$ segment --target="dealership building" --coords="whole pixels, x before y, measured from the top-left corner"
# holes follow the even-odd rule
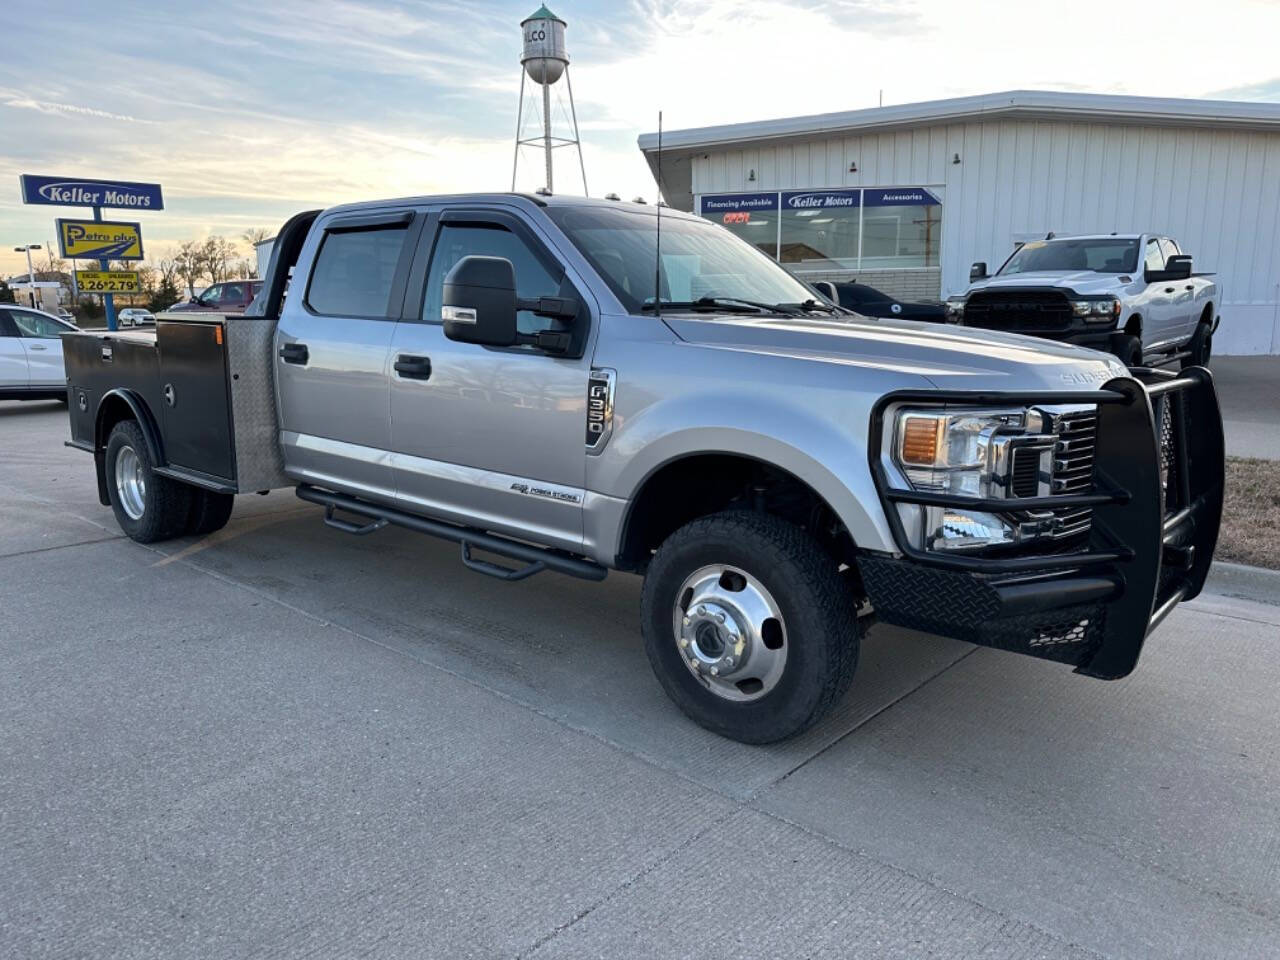
[[[1215,352],[1227,354],[1280,353],[1280,104],[1020,91],[713,127],[664,131],[660,172],[657,134],[642,134],[638,145],[661,182],[667,203],[719,222],[806,279],[856,279],[905,299],[938,299],[965,291],[971,262],[987,261],[994,270],[1020,242],[1054,233],[1154,232],[1170,236],[1195,257],[1195,270],[1214,273],[1223,297]]]

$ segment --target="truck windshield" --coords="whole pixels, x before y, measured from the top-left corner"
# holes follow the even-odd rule
[[[1089,239],[1064,239],[1049,241],[1034,241],[1023,244],[998,271],[998,276],[1033,272],[1090,271],[1101,273],[1133,273],[1138,267],[1138,239],[1108,237]]]
[[[780,312],[794,312],[796,306],[814,300],[814,293],[759,251],[720,226],[698,219],[664,215],[661,226],[662,263],[659,279],[662,301],[680,309],[693,304],[713,306],[715,301],[736,301],[739,306],[756,304],[761,310],[777,304]],[[655,299],[656,216],[643,210],[551,206],[546,212],[602,277],[629,313],[652,312]]]

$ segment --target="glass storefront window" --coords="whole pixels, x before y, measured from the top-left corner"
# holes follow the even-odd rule
[[[741,194],[704,197],[702,201],[702,216],[724,226],[733,233],[775,260],[778,256],[777,240],[778,234],[778,193],[761,194]]]
[[[860,189],[839,191],[789,192],[781,194],[781,233],[780,262],[794,264],[798,270],[832,270],[857,269],[859,253]]]
[[[942,205],[936,194],[924,187],[866,188],[702,196],[701,215],[723,226],[798,272],[896,268],[938,267],[942,233]]]
[[[901,267],[938,267],[941,241],[941,204],[931,192],[922,188],[882,188],[864,190],[864,209],[862,263],[864,267],[884,268]]]

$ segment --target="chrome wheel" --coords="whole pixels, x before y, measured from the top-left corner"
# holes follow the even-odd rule
[[[126,445],[120,448],[117,454],[115,464],[115,482],[118,500],[126,515],[133,520],[141,519],[145,511],[146,485],[141,461],[133,447]]]
[[[724,565],[700,567],[681,584],[673,614],[674,637],[685,665],[704,687],[719,697],[733,701],[750,701],[765,696],[779,683],[787,661],[787,638],[781,612],[775,600],[759,580],[740,568]]]

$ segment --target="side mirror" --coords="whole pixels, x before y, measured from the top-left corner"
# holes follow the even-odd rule
[[[446,275],[442,289],[442,317],[445,335],[452,340],[494,346],[514,346],[517,342],[517,301],[514,268],[510,261],[503,258],[472,255],[461,259]]]
[[[986,279],[988,275],[987,262],[976,262],[971,265],[969,276],[970,282],[979,280]]]
[[[1189,255],[1181,254],[1171,256],[1167,259],[1165,272],[1168,280],[1183,280],[1191,278],[1193,258]]]
[[[829,281],[816,281],[811,284],[822,296],[832,303],[838,305],[839,303],[838,294],[835,285]]]
[[[199,304],[202,302],[199,297],[193,295],[190,297],[188,302],[194,304]]]

